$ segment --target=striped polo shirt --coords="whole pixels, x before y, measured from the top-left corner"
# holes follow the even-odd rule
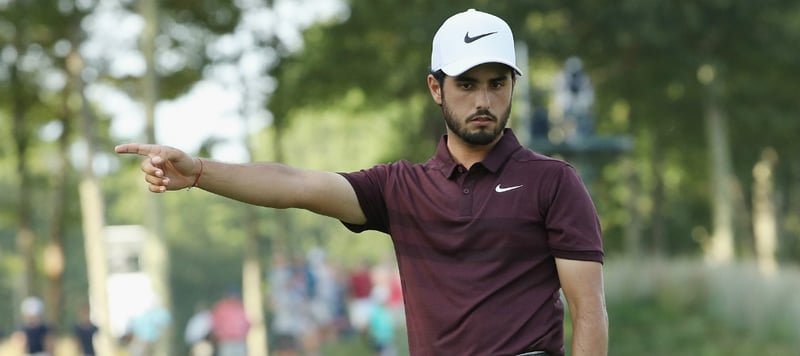
[[[365,225],[344,224],[352,231],[376,230],[388,233],[392,238],[402,281],[410,351],[411,355],[510,355],[531,350],[545,350],[556,356],[564,353],[563,328],[563,308],[554,257],[602,262],[604,257],[600,226],[595,208],[585,187],[572,166],[565,162],[541,155],[521,146],[511,129],[506,129],[502,137],[484,160],[467,169],[451,158],[446,145],[447,135],[443,136],[433,157],[422,165],[400,161],[342,175],[352,184],[367,220]]]

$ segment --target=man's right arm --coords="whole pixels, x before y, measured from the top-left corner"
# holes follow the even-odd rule
[[[115,147],[116,153],[131,153],[147,156],[140,165],[151,191],[158,192],[187,188],[196,182],[198,188],[223,196],[250,204],[275,208],[300,208],[331,217],[353,224],[362,224],[366,222],[366,218],[361,208],[354,190],[350,184],[343,176],[332,172],[304,170],[277,163],[258,163],[234,164],[194,158],[179,150],[167,146],[136,144],[128,144]]]
[[[198,183],[199,188],[230,198],[251,204],[275,208],[300,208],[331,217],[353,224],[362,224],[366,221],[353,188],[344,177],[336,173],[322,171],[304,170],[277,163],[263,163],[233,164],[211,161],[204,161],[204,171]]]

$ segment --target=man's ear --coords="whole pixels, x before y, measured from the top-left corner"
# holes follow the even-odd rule
[[[434,101],[437,105],[442,105],[442,88],[438,80],[430,73],[427,77],[427,83],[431,94]]]

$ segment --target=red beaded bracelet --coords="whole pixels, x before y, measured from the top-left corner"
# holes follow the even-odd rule
[[[200,163],[200,170],[195,179],[193,183],[188,189],[190,189],[197,186],[201,177],[203,172],[204,164],[202,159],[198,158],[198,159]]]

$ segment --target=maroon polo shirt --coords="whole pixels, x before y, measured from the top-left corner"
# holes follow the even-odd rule
[[[467,169],[452,159],[446,146],[447,135],[443,137],[434,156],[423,165],[401,161],[343,175],[352,185],[367,219],[364,225],[344,224],[353,231],[377,230],[391,234],[402,278],[410,355],[514,355],[525,351],[544,350],[554,355],[564,354],[563,327],[563,308],[554,257],[604,262],[600,226],[596,211],[587,191],[573,168],[567,163],[541,155],[521,146],[511,130],[506,128],[503,136],[484,160]]]

